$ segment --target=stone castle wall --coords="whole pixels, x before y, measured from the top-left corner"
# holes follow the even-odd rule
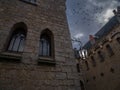
[[[83,66],[86,80],[85,87],[86,85],[86,90],[119,90],[120,88],[120,59],[120,44],[117,40],[120,36],[120,25],[118,25],[113,28],[112,29],[110,33],[109,31],[109,34],[101,39],[96,45],[96,46],[93,47],[88,51],[91,52],[89,55],[87,60],[89,69],[88,71],[84,62]],[[109,53],[106,48],[106,45],[110,45],[112,49],[113,53],[114,54],[109,55]],[[104,58],[104,62],[103,60],[101,63],[100,58],[98,55],[98,51],[100,51],[104,54],[102,54]],[[93,56],[96,64],[96,66],[93,66],[93,63],[91,59],[91,56]],[[97,49],[97,44],[100,47],[98,48]],[[104,41],[104,45],[103,43]]]

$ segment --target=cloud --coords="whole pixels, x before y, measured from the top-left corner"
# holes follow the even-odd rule
[[[106,24],[113,15],[113,9],[115,9],[119,4],[120,6],[120,0],[67,0],[66,5],[67,3],[67,10],[66,10],[69,26],[71,32],[71,36],[74,37],[79,37],[83,43],[84,44],[89,40],[88,36],[91,34],[95,34],[98,30],[101,30],[99,29],[103,27],[102,26]]]
[[[110,18],[114,16],[113,11],[113,9],[108,9],[105,13],[104,15],[103,13],[104,22],[108,22]]]
[[[83,33],[79,33],[74,36],[76,38],[80,38],[84,36],[84,34]]]
[[[103,12],[99,14],[100,13],[96,13],[95,17],[96,16],[97,16],[96,21],[97,19],[97,22],[103,25],[109,21],[109,19],[113,17],[114,16],[113,11],[113,9],[111,8],[109,8],[103,11]]]

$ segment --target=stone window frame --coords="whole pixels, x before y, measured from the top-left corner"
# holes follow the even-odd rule
[[[38,64],[52,65],[55,65],[56,64],[55,60],[54,51],[54,36],[51,30],[47,28],[43,30],[42,31],[40,35],[40,38],[41,40],[41,36],[44,34],[47,34],[50,38],[50,48],[49,52],[50,50],[50,55],[48,56],[40,55],[40,40],[39,41],[39,55],[37,56],[39,56],[38,60]]]
[[[19,23],[15,23],[12,27],[10,31],[5,44],[3,50],[0,54],[0,61],[3,62],[21,62],[22,56],[23,53],[24,51],[24,48],[23,51],[23,52],[20,52],[16,51],[9,51],[8,48],[12,38],[14,34],[14,32],[17,32],[17,28],[24,28],[24,30],[27,37],[27,25],[23,22],[17,22]],[[26,42],[26,37],[25,40]],[[25,42],[24,45],[25,47]]]
[[[41,34],[39,44],[40,42],[39,46],[40,44],[39,49],[40,47],[39,52],[39,56],[46,57],[51,57],[51,53],[52,55],[51,50],[51,37],[47,34],[46,33],[44,34],[45,33]]]
[[[26,38],[26,33],[23,31],[26,31],[22,28],[17,28],[19,29],[14,30],[11,37],[10,38],[9,43],[7,49],[8,52],[15,52],[20,53],[21,52],[22,54],[23,51]],[[19,42],[16,41],[20,40],[19,41]],[[23,42],[23,46],[22,44]],[[18,43],[18,44],[17,45],[17,43]],[[21,50],[21,48],[22,48],[22,49]]]
[[[16,53],[23,53],[23,51],[21,52],[22,51],[18,51],[8,50],[9,46],[14,35],[20,32],[21,33],[25,35],[25,38],[24,38],[26,42],[27,32],[27,25],[23,22],[19,22],[15,24],[14,24],[12,28],[11,27],[11,31],[8,38],[5,48],[5,52]],[[24,45],[25,47],[25,42]],[[19,29],[20,27],[20,31]],[[21,32],[21,30],[22,30],[22,31]]]

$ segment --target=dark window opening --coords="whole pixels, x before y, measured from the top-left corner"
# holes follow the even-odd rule
[[[88,83],[89,81],[87,78],[86,82]]]
[[[104,61],[104,57],[102,52],[100,51],[98,51],[98,55],[100,59],[100,62],[103,62]]]
[[[114,69],[112,68],[109,70],[113,73],[114,73]]]
[[[103,77],[104,75],[104,73],[99,74]]]
[[[94,68],[96,65],[96,64],[95,60],[93,56],[91,56],[92,64]]]
[[[13,32],[8,46],[7,51],[18,52],[23,52],[25,41],[26,36],[26,32],[25,32],[24,28],[17,28],[17,30],[16,28],[14,32]]]
[[[120,37],[119,37],[116,39],[119,44],[120,44]]]
[[[84,84],[80,79],[80,84],[81,90],[85,90],[84,85]]]
[[[74,49],[74,54],[76,59],[80,59],[79,51],[75,48]]]
[[[93,76],[93,80],[97,79],[95,78],[97,77]]]
[[[110,45],[106,45],[107,52],[109,53],[109,57],[110,56],[114,55],[114,53]]]
[[[80,68],[79,64],[75,65],[77,66],[77,71],[80,72]]]
[[[85,62],[87,70],[89,70],[88,62],[86,60]]]

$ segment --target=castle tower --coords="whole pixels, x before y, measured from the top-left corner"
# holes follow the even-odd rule
[[[80,86],[76,68],[76,64],[74,59],[73,52],[71,44],[70,35],[68,28],[66,19],[65,6],[65,0],[0,0],[0,89],[3,90],[79,90]]]

